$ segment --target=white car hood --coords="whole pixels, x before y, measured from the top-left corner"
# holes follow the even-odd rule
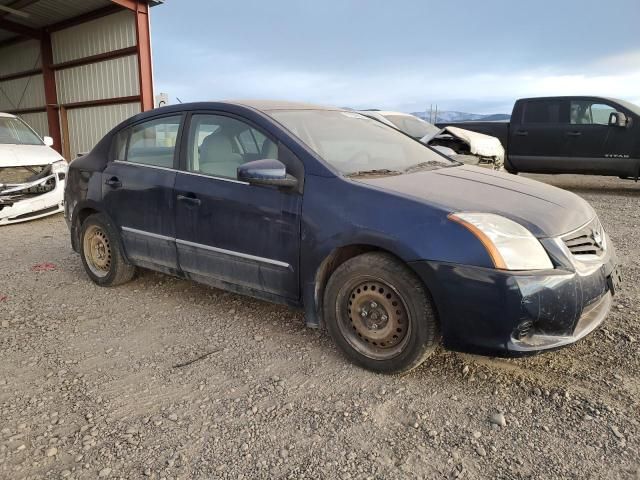
[[[63,159],[61,155],[51,148],[44,145],[28,145],[0,144],[0,167],[9,167],[32,166],[47,165]]]
[[[448,126],[444,130],[454,136],[465,141],[469,144],[471,153],[485,157],[494,157],[502,162],[504,161],[505,152],[503,147],[498,138],[491,136],[471,131],[456,127]]]

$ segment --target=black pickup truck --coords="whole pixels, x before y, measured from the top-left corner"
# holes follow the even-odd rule
[[[628,102],[611,98],[580,96],[519,99],[515,103],[510,122],[469,122],[438,124],[439,127],[456,126],[499,138],[505,149],[505,168],[512,173],[522,172],[543,173],[568,173],[606,175],[638,179],[640,172],[640,107]]]

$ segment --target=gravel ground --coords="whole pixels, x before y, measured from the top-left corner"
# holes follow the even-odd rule
[[[572,347],[527,359],[503,360],[440,351],[406,377],[377,375],[355,367],[342,357],[324,333],[304,328],[300,312],[144,270],[131,284],[111,289],[96,287],[84,274],[79,257],[71,249],[63,216],[0,228],[0,478],[234,478],[546,478],[640,478],[640,406],[638,298],[640,228],[639,184],[615,179],[571,176],[535,177],[578,193],[594,205],[617,248],[626,281],[603,328]]]

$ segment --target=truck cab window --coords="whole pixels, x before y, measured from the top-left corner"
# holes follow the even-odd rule
[[[575,124],[579,125],[584,124],[608,125],[610,114],[617,110],[609,105],[585,100],[580,100],[578,101],[571,101],[570,112],[570,118],[571,124]]]
[[[562,123],[560,114],[561,110],[561,103],[556,101],[542,100],[540,101],[530,101],[525,104],[523,119],[523,123],[527,124]]]

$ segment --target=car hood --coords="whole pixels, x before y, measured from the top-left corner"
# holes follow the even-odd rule
[[[32,166],[47,165],[64,158],[61,155],[51,148],[44,145],[28,145],[0,144],[0,167],[11,167]]]
[[[486,212],[498,214],[520,223],[531,231],[538,238],[559,236],[582,226],[595,217],[595,212],[587,202],[573,193],[532,180],[518,176],[471,166],[459,166],[384,177],[360,178],[356,180],[393,193],[421,200],[449,212]]]

